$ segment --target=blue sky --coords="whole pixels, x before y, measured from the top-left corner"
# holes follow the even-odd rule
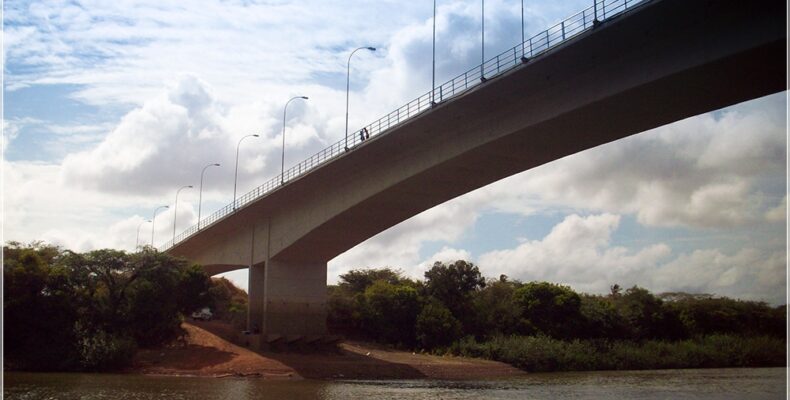
[[[306,95],[311,99],[289,105],[287,164],[292,165],[344,136],[346,57],[357,46],[376,46],[376,53],[357,53],[352,64],[350,127],[362,126],[430,89],[432,2],[368,1],[156,1],[125,2],[63,1],[8,1],[4,3],[3,240],[44,240],[80,251],[106,247],[132,250],[139,227],[159,204],[172,206],[156,218],[157,245],[172,237],[173,201],[178,187],[197,184],[202,166],[216,161],[223,166],[206,171],[203,216],[231,202],[235,143],[246,134],[259,133],[262,137],[245,141],[240,155],[239,192],[243,194],[279,172],[282,107],[291,96]],[[362,243],[329,263],[329,282],[350,268],[392,266],[418,278],[434,260],[470,259],[478,264],[486,276],[562,282],[584,292],[603,293],[613,284],[643,286],[655,292],[681,290],[784,303],[786,296],[786,93],[779,93],[649,131],[526,171],[431,209]],[[439,1],[437,24],[437,82],[442,82],[479,62],[480,6],[479,1]],[[486,1],[486,54],[494,54],[516,44],[520,38],[520,1]],[[527,1],[524,15],[529,36],[588,6],[587,1]],[[197,222],[197,190],[184,190],[178,200],[178,231]],[[227,275],[246,288],[245,271]],[[150,241],[150,224],[142,224],[141,238]]]

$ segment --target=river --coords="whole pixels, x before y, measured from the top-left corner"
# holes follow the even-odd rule
[[[515,379],[475,381],[444,381],[422,380],[388,381],[319,381],[315,380],[277,381],[250,378],[207,378],[101,374],[4,373],[4,398],[9,399],[114,399],[194,399],[199,400],[220,399],[235,400],[258,399],[341,399],[362,398],[366,400],[391,399],[667,399],[784,399],[786,391],[786,368],[756,368],[752,369],[727,369],[620,371],[533,374]]]

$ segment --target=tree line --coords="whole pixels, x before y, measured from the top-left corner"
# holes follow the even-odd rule
[[[3,305],[5,368],[41,371],[100,371],[121,369],[129,365],[138,346],[155,346],[171,342],[182,333],[180,326],[184,316],[196,309],[213,303],[212,282],[199,267],[149,248],[136,253],[113,250],[97,250],[81,254],[41,243],[25,245],[11,241],[3,247],[4,264],[3,269],[4,286]]]
[[[772,307],[763,302],[745,301],[703,294],[667,293],[656,295],[641,287],[622,288],[615,283],[607,295],[580,294],[567,286],[546,282],[520,282],[503,275],[496,279],[484,278],[475,264],[461,260],[449,264],[437,262],[424,274],[424,280],[414,280],[391,268],[354,270],[340,276],[340,283],[329,287],[328,326],[331,331],[351,337],[374,340],[406,348],[430,350],[458,348],[458,343],[483,342],[505,337],[537,337],[568,342],[581,340],[644,343],[648,341],[676,342],[715,335],[730,335],[738,337],[770,337],[784,342],[786,321],[786,306]]]
[[[772,307],[764,303],[698,294],[676,293],[653,294],[644,288],[613,285],[607,295],[583,294],[563,285],[546,282],[522,282],[504,277],[484,278],[475,264],[463,260],[450,263],[437,262],[418,280],[411,279],[391,268],[353,270],[340,276],[340,284],[328,286],[328,329],[349,338],[378,341],[402,348],[497,359],[531,370],[784,365],[786,306]],[[103,371],[127,368],[137,348],[165,345],[183,334],[180,324],[192,311],[210,305],[215,317],[231,323],[238,331],[246,328],[247,294],[224,278],[210,279],[199,267],[150,248],[134,253],[105,249],[80,254],[42,243],[22,244],[13,241],[3,246],[5,368],[44,371]]]

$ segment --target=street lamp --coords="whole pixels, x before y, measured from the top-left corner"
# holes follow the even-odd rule
[[[284,108],[283,115],[282,141],[283,143],[282,147],[281,168],[281,184],[284,183],[284,159],[285,139],[285,135],[286,115],[287,107],[290,102],[296,99],[308,100],[308,97],[304,96],[297,96],[288,100]]]
[[[139,241],[140,229],[142,225],[143,224],[147,222],[153,222],[150,220],[143,220],[138,226],[136,240],[135,250],[137,250],[139,247]]]
[[[187,186],[183,186],[177,190],[175,200],[174,216],[173,231],[173,240],[172,242],[174,246],[175,244],[175,240],[176,226],[177,216],[178,196],[181,190],[188,188],[193,188],[193,186],[191,185],[185,185]]]
[[[235,210],[236,208],[236,199],[237,179],[238,165],[239,147],[241,143],[245,138],[252,137],[259,137],[259,135],[257,134],[251,134],[245,136],[240,139],[237,145],[236,158],[234,177],[234,184],[233,201],[233,205],[232,209]]]
[[[155,209],[153,215],[151,222],[152,220],[152,233],[151,246],[154,247],[154,235],[155,223],[155,219],[157,212],[161,209],[167,209],[170,207],[165,205],[166,206],[161,206]]]
[[[353,51],[349,56],[347,64],[347,92],[346,101],[345,136],[345,150],[348,150],[348,127],[349,105],[350,78],[350,62],[353,55],[359,50],[365,49],[371,51],[376,51],[376,48],[372,47],[359,47]]]
[[[202,169],[200,181],[199,196],[199,201],[198,222],[198,231],[200,228],[201,209],[202,203],[202,192],[203,180],[204,174],[206,169],[210,167],[215,166],[219,167],[221,165],[218,163],[212,163],[214,164],[209,164],[207,165]]]
[[[528,59],[526,55],[525,48],[525,44],[526,40],[525,35],[524,9],[524,0],[521,0],[521,33],[522,41],[521,45],[522,49],[522,54],[521,61],[526,63]]]
[[[480,68],[481,78],[482,83],[486,81],[484,74],[484,66],[485,60],[484,51],[485,41],[484,43],[485,31],[485,19],[484,15],[485,15],[484,11],[485,9],[484,5],[486,0],[481,0],[481,64]]]
[[[525,33],[524,14],[524,2],[525,1],[521,0],[521,26],[522,46],[522,54],[523,52],[523,44],[525,41]]]
[[[435,52],[436,46],[436,0],[433,0],[433,28],[432,51],[432,81],[431,100],[431,104],[435,106],[435,79],[436,65],[435,60],[436,50]]]

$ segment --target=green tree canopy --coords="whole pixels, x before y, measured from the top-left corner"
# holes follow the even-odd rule
[[[448,265],[441,262],[435,262],[429,270],[425,272],[425,290],[426,294],[442,302],[464,326],[468,330],[474,323],[472,311],[472,293],[485,287],[485,280],[481,275],[479,268],[472,263],[459,260]]]
[[[523,328],[528,333],[542,333],[557,338],[571,338],[577,336],[582,321],[582,317],[580,312],[581,298],[577,293],[567,286],[545,282],[530,282],[517,289],[514,294],[514,302],[521,307]]]

